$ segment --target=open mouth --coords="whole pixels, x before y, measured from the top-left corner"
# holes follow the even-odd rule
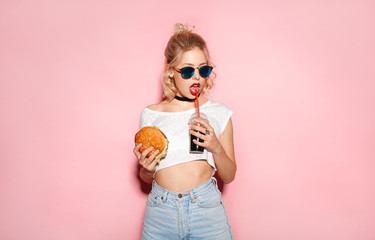
[[[194,83],[196,84],[192,84],[190,87],[190,91],[192,95],[196,95],[197,94],[201,91],[200,86],[200,84],[198,83]]]

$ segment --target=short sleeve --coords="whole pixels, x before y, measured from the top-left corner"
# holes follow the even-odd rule
[[[220,123],[220,128],[221,126],[220,132],[223,133],[227,125],[229,120],[231,117],[233,113],[233,111],[229,108],[227,106],[223,105],[222,108],[222,116],[221,120],[222,120]]]
[[[210,102],[210,104],[209,105],[205,105],[203,109],[202,107],[202,112],[206,113],[209,119],[210,124],[215,130],[216,136],[218,137],[222,134],[226,127],[230,118],[231,118],[233,112],[230,108],[225,105],[221,103],[214,102]]]
[[[151,126],[151,122],[152,120],[150,114],[147,110],[147,108],[144,108],[142,112],[141,113],[139,123],[139,127],[140,129],[146,126]]]

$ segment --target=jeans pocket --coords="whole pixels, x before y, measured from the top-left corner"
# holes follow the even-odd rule
[[[214,190],[210,191],[206,194],[197,197],[197,205],[204,208],[211,208],[216,207],[222,204],[222,201],[221,194]]]
[[[155,207],[159,205],[160,205],[161,201],[161,200],[160,196],[157,195],[152,192],[151,192],[148,197],[147,200],[147,206],[151,207]]]

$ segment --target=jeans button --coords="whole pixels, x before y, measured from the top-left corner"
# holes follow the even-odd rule
[[[179,196],[177,197],[182,198],[182,194],[181,193],[177,195]]]

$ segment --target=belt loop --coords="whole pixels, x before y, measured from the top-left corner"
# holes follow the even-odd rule
[[[197,201],[196,200],[196,197],[194,196],[193,191],[188,192],[190,193],[190,196],[193,202]]]
[[[165,203],[168,192],[169,191],[165,191],[163,196],[162,199],[163,203]]]
[[[211,177],[211,179],[215,184],[215,185],[218,189],[218,185],[217,180],[215,177]]]
[[[154,188],[155,182],[155,180],[153,180],[152,183],[152,188]]]

